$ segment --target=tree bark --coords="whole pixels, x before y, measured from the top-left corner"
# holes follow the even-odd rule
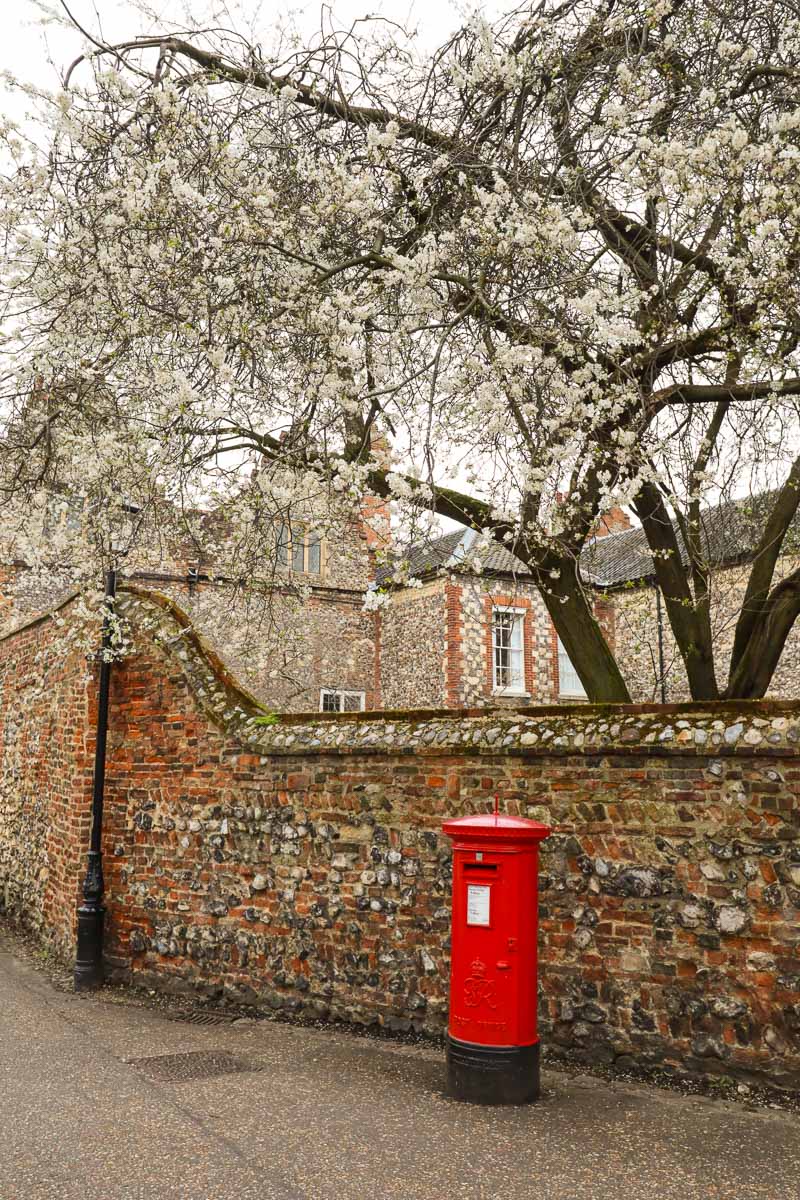
[[[773,507],[756,550],[736,628],[729,675],[728,694],[739,695],[731,690],[739,667],[762,616],[772,583],[775,567],[789,527],[797,512],[800,501],[800,457],[794,463],[787,479]]]
[[[746,647],[740,656],[738,664],[732,674],[725,698],[747,699],[764,697],[783,651],[787,637],[800,611],[800,569],[777,584],[755,615],[755,622]]]
[[[657,584],[663,595],[670,625],[685,666],[692,698],[696,700],[718,700],[719,694],[714,671],[713,650],[710,634],[710,624],[702,619],[688,582],[687,573],[681,559],[681,550],[663,498],[653,483],[647,483],[641,488],[634,507],[642,523],[653,558]]]
[[[590,700],[594,702],[619,703],[631,703],[630,693],[611,650],[588,602],[578,574],[577,560],[573,558],[561,558],[553,569],[560,571],[557,579],[548,578],[544,587],[540,582],[540,590],[551,619]]]

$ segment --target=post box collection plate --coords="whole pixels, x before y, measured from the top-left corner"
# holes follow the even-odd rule
[[[491,886],[467,884],[467,924],[475,926],[490,926]]]

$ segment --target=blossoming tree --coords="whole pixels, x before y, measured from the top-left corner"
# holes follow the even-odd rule
[[[800,497],[798,255],[800,251],[800,14],[788,0],[537,0],[490,24],[477,19],[425,56],[393,24],[372,21],[266,50],[232,30],[170,30],[111,46],[95,37],[45,105],[49,129],[38,148],[7,127],[4,142],[14,164],[3,185],[6,432],[0,480],[8,503],[30,514],[43,491],[91,495],[100,546],[122,492],[134,494],[158,525],[221,504],[227,541],[264,557],[274,515],[300,488],[353,499],[366,491],[459,521],[510,547],[532,570],[566,649],[593,700],[628,700],[624,677],[592,613],[578,558],[604,510],[616,502],[632,506],[646,533],[671,626],[695,699],[763,695],[800,607],[800,571],[775,573]],[[741,493],[745,483],[771,494],[736,628],[728,682],[719,681],[710,615],[714,573],[701,517],[707,500]],[[375,455],[373,432],[391,436],[393,463]]]

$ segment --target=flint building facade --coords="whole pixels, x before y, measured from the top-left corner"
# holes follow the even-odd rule
[[[461,528],[421,544],[394,550],[375,533],[377,515],[389,520],[381,502],[375,500],[324,538],[296,537],[283,548],[268,602],[248,609],[243,598],[216,585],[187,558],[177,555],[128,580],[170,594],[232,673],[270,710],[287,712],[508,707],[585,701],[582,685],[560,642],[530,572],[508,551],[496,545],[483,556],[481,573],[468,570],[474,534]],[[654,583],[653,565],[642,530],[634,527],[620,509],[605,515],[581,557],[582,576],[593,598],[593,610],[613,651],[624,645],[620,664],[635,702],[678,702],[689,698],[685,673]],[[706,510],[703,530],[713,570],[713,628],[721,683],[746,582],[749,561],[763,517],[752,505],[730,504]],[[43,575],[18,562],[0,567],[0,634],[55,605],[71,588],[68,570]],[[794,628],[768,695],[787,699],[800,697],[800,631]],[[800,562],[800,550],[790,537],[778,570],[784,574]],[[377,611],[365,611],[365,592],[376,585],[388,594]],[[400,558],[416,586],[393,586],[393,563]]]

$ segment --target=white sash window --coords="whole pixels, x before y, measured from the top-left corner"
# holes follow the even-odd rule
[[[340,712],[363,711],[365,707],[365,692],[336,689],[321,689],[320,711],[327,712]]]
[[[524,624],[525,610],[511,607],[503,607],[495,606],[493,610],[492,644],[493,652],[493,691],[508,694],[525,694],[524,656]]]
[[[575,669],[559,637],[558,642],[558,659],[559,695],[568,698],[587,698],[587,694]]]

